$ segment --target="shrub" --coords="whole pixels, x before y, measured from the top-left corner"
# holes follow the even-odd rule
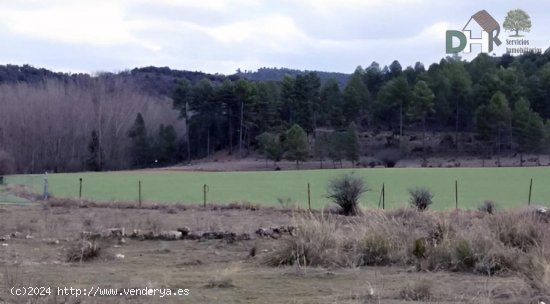
[[[82,240],[75,241],[68,244],[66,248],[65,257],[67,262],[82,262],[90,260],[98,257],[101,251],[101,247],[95,242],[82,239]]]
[[[456,245],[455,249],[455,253],[457,260],[457,268],[461,270],[469,270],[475,268],[476,260],[475,255],[469,243],[465,240],[459,240]]]
[[[421,238],[417,239],[416,239],[413,244],[412,254],[418,259],[426,258],[425,257],[427,252],[426,241],[425,239]]]
[[[406,285],[400,292],[399,297],[404,300],[411,301],[424,301],[428,300],[432,297],[431,286],[431,282],[424,280],[412,285]]]
[[[494,201],[490,200],[485,200],[483,203],[478,209],[480,212],[484,212],[492,215],[493,214],[496,212],[496,204]]]
[[[507,213],[490,219],[489,226],[492,231],[501,242],[506,246],[519,249],[524,252],[528,252],[532,248],[542,243],[543,239],[543,232],[546,228],[542,226],[540,222],[534,217],[528,214],[521,214]]]
[[[390,264],[391,260],[390,255],[393,249],[390,241],[386,238],[379,235],[374,234],[365,237],[361,242],[358,249],[359,253],[361,257],[360,265],[373,266],[378,266]]]
[[[380,151],[376,154],[376,158],[378,158],[385,166],[389,168],[393,168],[401,158],[402,152],[398,149],[385,149]]]
[[[418,268],[421,270],[434,271],[447,270],[451,268],[453,260],[453,255],[452,250],[448,244],[443,245],[439,245],[435,247],[430,246],[427,251],[425,260],[421,260]]]
[[[409,191],[410,197],[409,202],[411,206],[416,208],[417,210],[422,211],[426,210],[432,203],[433,195],[429,189],[424,187],[416,187],[418,188],[410,189]]]
[[[341,264],[338,260],[342,258],[340,250],[342,242],[342,238],[339,234],[335,221],[330,218],[317,218],[312,215],[297,219],[296,227],[292,236],[282,239],[280,244],[272,251],[266,254],[263,259],[263,263],[271,266],[294,265],[296,264],[306,266],[324,266],[328,267]]]
[[[328,195],[327,197],[342,208],[342,214],[347,215],[357,215],[359,211],[358,201],[362,194],[368,190],[362,179],[353,175],[353,173],[347,173],[329,182],[328,189]]]

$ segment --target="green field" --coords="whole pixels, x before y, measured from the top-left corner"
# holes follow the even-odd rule
[[[309,170],[305,171],[235,172],[193,172],[149,171],[93,173],[49,174],[50,193],[58,197],[78,197],[79,185],[79,178],[83,178],[83,198],[105,201],[117,200],[134,201],[138,196],[138,180],[142,182],[143,200],[167,203],[179,202],[192,203],[203,203],[203,184],[207,184],[209,188],[207,199],[209,203],[228,203],[238,201],[245,201],[277,206],[279,198],[291,198],[294,202],[307,207],[307,183],[311,183],[312,207],[317,208],[326,206],[328,202],[325,188],[330,179],[349,170]],[[408,198],[407,189],[417,186],[428,186],[435,194],[433,208],[439,210],[453,208],[455,204],[454,181],[458,180],[459,196],[459,207],[464,208],[475,208],[486,199],[494,200],[500,207],[517,207],[527,204],[530,179],[534,180],[531,204],[550,205],[550,168],[536,167],[532,168],[461,168],[355,169],[355,174],[363,177],[372,190],[364,196],[361,203],[365,206],[374,207],[378,205],[382,183],[386,185],[386,207],[391,208],[406,206]],[[36,191],[41,191],[42,175],[18,175],[7,177],[6,182],[11,183],[32,184]]]

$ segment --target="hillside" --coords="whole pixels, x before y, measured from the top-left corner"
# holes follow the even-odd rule
[[[299,75],[304,75],[312,71],[305,71],[293,69],[283,68],[269,68],[266,67],[258,69],[257,71],[242,71],[238,70],[235,76],[251,80],[258,81],[278,81],[282,80],[286,76],[295,77]],[[318,75],[322,83],[324,83],[331,78],[336,80],[341,88],[344,88],[347,84],[351,76],[351,74],[333,72],[313,71]]]

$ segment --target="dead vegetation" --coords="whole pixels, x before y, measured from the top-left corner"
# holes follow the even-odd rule
[[[0,236],[9,235],[4,247],[0,247],[0,280],[30,282],[28,277],[37,277],[46,282],[94,284],[99,276],[108,281],[107,285],[134,286],[152,282],[158,286],[185,287],[192,281],[193,303],[215,303],[222,297],[233,297],[234,302],[243,302],[242,293],[250,294],[252,302],[269,302],[281,293],[287,293],[278,303],[390,303],[406,301],[448,303],[549,303],[546,295],[550,294],[550,242],[548,218],[543,208],[524,210],[496,210],[492,215],[484,211],[418,212],[414,207],[387,211],[362,209],[360,216],[351,217],[332,214],[297,212],[293,214],[273,209],[247,210],[210,210],[197,208],[170,214],[160,209],[83,208],[33,205],[29,206],[3,206],[0,212]],[[245,241],[236,237],[245,234],[250,237]],[[128,273],[132,273],[132,279],[126,279]]]
[[[352,218],[330,215],[310,215],[296,219],[296,229],[292,236],[284,238],[281,243],[263,257],[263,262],[269,266],[292,265],[332,267],[391,266],[413,267],[418,271],[446,271],[471,273],[486,276],[516,275],[520,273],[532,287],[532,297],[542,297],[550,292],[550,255],[547,250],[550,246],[550,227],[532,210],[499,211],[494,214],[477,211],[456,211],[448,213],[425,212],[403,209],[385,213],[377,211],[367,211],[363,216]],[[413,300],[425,300],[426,286],[410,286],[402,292],[402,298]]]

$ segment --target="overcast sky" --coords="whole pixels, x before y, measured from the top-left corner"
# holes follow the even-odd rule
[[[486,1],[464,0],[460,1],[420,0],[157,0],[0,0],[0,64],[25,64],[68,72],[116,71],[152,65],[180,69],[231,74],[238,68],[252,70],[262,67],[283,67],[351,73],[357,65],[368,66],[373,60],[387,66],[397,58],[404,67],[420,61],[428,65],[445,57],[445,30],[450,29],[460,30],[475,12],[485,8],[501,25],[507,12],[512,9],[521,8],[531,16],[533,26],[526,38],[544,50],[550,46],[550,4],[545,0],[494,0]],[[495,53],[503,53],[503,45]],[[506,38],[507,32],[499,37]]]

